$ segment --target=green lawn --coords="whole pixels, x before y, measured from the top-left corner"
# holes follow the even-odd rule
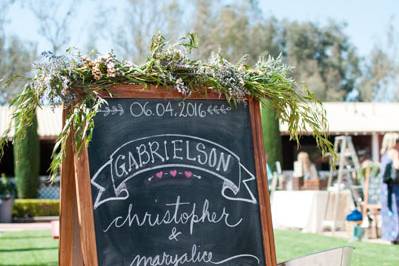
[[[50,231],[22,231],[18,232],[0,233],[0,265],[14,266],[19,265],[23,266],[30,265],[58,265],[57,261],[58,253],[58,241],[52,239]]]
[[[354,242],[350,243],[344,239],[322,236],[314,234],[308,234],[292,231],[275,230],[276,245],[278,261],[281,262],[289,259],[319,251],[337,247],[348,246],[352,246],[355,248],[352,256],[352,266],[399,266],[399,245],[376,244],[363,242]]]
[[[277,249],[278,261],[283,261],[315,252],[331,248],[350,245],[355,247],[354,253],[352,259],[352,266],[394,266],[399,265],[399,246],[386,245],[382,244],[373,244],[361,242],[351,243],[341,239],[297,232],[276,230],[275,232]],[[57,249],[58,241],[51,238],[50,232],[46,231],[23,231],[25,232],[0,233],[0,265],[4,266],[23,265],[57,265]]]

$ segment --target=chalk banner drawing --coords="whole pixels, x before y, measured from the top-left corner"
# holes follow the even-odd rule
[[[96,116],[92,142],[89,147],[89,155],[97,249],[99,265],[157,266],[166,265],[174,266],[185,265],[265,265],[256,181],[248,106],[241,104],[235,109],[230,108],[226,101],[218,100],[165,100],[109,99],[109,104]]]
[[[124,200],[130,196],[125,184],[128,180],[144,172],[150,172],[158,169],[177,168],[183,168],[206,172],[219,179],[223,182],[221,193],[226,199],[232,200],[243,201],[255,204],[257,201],[245,182],[255,181],[254,175],[247,170],[240,162],[240,158],[230,150],[216,143],[198,137],[173,134],[162,135],[146,137],[130,141],[117,148],[111,155],[109,160],[96,172],[91,181],[92,185],[99,190],[94,202],[94,210],[105,202],[112,200]],[[96,179],[106,167],[109,167],[115,196],[113,197],[103,198],[102,195],[106,189],[106,185],[101,185]],[[227,196],[225,192],[227,188],[236,195],[240,192],[241,185],[247,194],[247,198],[233,197]],[[231,180],[223,174],[238,173],[234,176],[235,180]],[[160,171],[156,173],[156,178],[161,178],[164,171]]]

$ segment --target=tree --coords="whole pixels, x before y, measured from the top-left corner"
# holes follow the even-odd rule
[[[282,162],[282,146],[279,125],[279,120],[274,109],[269,102],[265,102],[262,105],[262,125],[263,133],[264,147],[267,157],[267,164],[271,167],[272,171],[277,171],[275,166],[277,161]]]
[[[21,90],[25,81],[24,76],[30,71],[32,63],[36,57],[36,47],[32,44],[26,44],[16,37],[12,36],[9,37],[7,42],[0,37],[0,58],[3,58],[0,61],[0,104],[4,104],[17,93]]]
[[[30,4],[30,8],[33,14],[35,15],[39,22],[39,34],[42,36],[50,43],[52,52],[57,53],[69,43],[71,35],[70,30],[70,23],[74,15],[79,2],[76,0],[72,0],[67,3],[67,1],[63,2],[68,4],[65,9],[62,8],[62,4],[58,1],[54,0],[46,0],[48,1],[38,3],[37,1],[32,1]]]
[[[18,193],[19,198],[36,198],[38,194],[39,182],[39,168],[40,148],[39,141],[37,133],[37,118],[35,118],[32,124],[28,126],[25,138],[14,142],[15,175]],[[16,120],[15,123],[19,123]]]
[[[198,53],[200,57],[208,57],[212,52],[221,51],[225,57],[232,61],[237,61],[245,54],[247,55],[248,63],[253,64],[258,60],[259,56],[268,55],[277,56],[281,54],[284,60],[295,68],[294,77],[299,83],[305,85],[317,95],[322,101],[332,101],[343,100],[347,93],[357,86],[356,82],[361,74],[359,65],[360,59],[355,48],[351,43],[348,36],[344,34],[345,25],[331,21],[323,27],[317,23],[280,20],[273,17],[266,18],[259,10],[254,2],[241,1],[236,4],[227,6],[199,0],[196,4],[196,14],[192,29],[200,35],[200,48]]]
[[[173,39],[184,32],[183,23],[182,23],[180,6],[178,2],[174,0],[168,2],[160,0],[147,1],[141,0],[129,0],[127,9],[126,10],[126,19],[124,23],[116,32],[110,34],[115,36],[117,47],[116,48],[119,53],[126,58],[133,60],[138,63],[142,63],[146,58],[152,36],[158,32],[163,32],[168,39]]]
[[[365,67],[363,75],[360,82],[360,93],[362,100],[369,101],[395,101],[399,100],[399,65],[398,50],[399,46],[398,39],[398,35],[392,23],[388,27],[386,35],[386,39],[384,43],[376,44],[365,62]]]
[[[359,65],[360,59],[356,52],[355,47],[349,42],[349,37],[345,35],[343,31],[345,24],[341,24],[331,21],[324,27],[312,22],[295,22],[284,21],[284,30],[283,34],[284,43],[283,54],[286,59],[288,64],[295,67],[295,79],[300,82],[304,83],[310,89],[315,92],[319,99],[325,101],[340,101],[356,86],[356,82],[360,77],[361,73]]]
[[[397,93],[397,91],[393,90],[396,82],[396,76],[399,72],[398,71],[398,67],[395,63],[394,58],[392,58],[382,49],[378,48],[374,48],[371,52],[368,59],[369,61],[366,66],[365,72],[361,82],[360,93],[361,91],[361,98],[366,101],[390,101],[394,100]]]
[[[219,3],[198,0],[195,5],[196,12],[193,16],[195,17],[191,29],[199,35],[200,45],[197,55],[202,58],[206,58],[215,52],[220,52],[225,57],[234,62],[238,62],[245,54],[247,57],[247,63],[252,64],[256,63],[260,56],[268,55],[277,56],[279,55],[280,42],[278,34],[279,28],[279,23],[275,18],[263,19],[261,14],[255,3],[251,4],[243,0],[237,4],[233,5],[224,6]]]
[[[0,104],[6,104],[9,99],[14,95],[19,92],[24,83],[24,79],[15,79],[16,76],[21,77],[25,75],[30,70],[32,62],[34,61],[36,54],[36,47],[33,43],[25,42],[13,35],[7,37],[4,30],[4,27],[7,22],[7,11],[14,1],[1,1],[0,6],[0,80]]]
[[[246,54],[248,41],[246,41],[248,37],[249,25],[248,18],[245,13],[245,9],[238,13],[235,8],[231,6],[220,7],[216,8],[215,4],[211,5],[206,1],[197,1],[197,10],[196,19],[193,23],[193,29],[199,36],[201,43],[198,55],[203,58],[208,58],[213,52],[221,52],[223,56],[233,61],[238,61],[242,56]]]

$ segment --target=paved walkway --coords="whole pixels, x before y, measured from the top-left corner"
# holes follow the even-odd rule
[[[52,226],[50,222],[39,222],[37,223],[0,223],[0,232],[13,231],[36,230],[51,230],[52,228]]]

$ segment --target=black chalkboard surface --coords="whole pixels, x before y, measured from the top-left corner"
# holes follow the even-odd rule
[[[380,204],[381,184],[383,183],[381,178],[378,172],[378,166],[373,166],[373,168],[371,168],[367,178],[365,180],[367,183],[366,187],[367,191],[365,194],[368,197],[365,200],[368,205],[378,205]]]
[[[225,100],[133,99],[108,99],[108,106],[104,106],[95,118],[95,126],[92,142],[88,146],[97,252],[99,265],[231,265],[266,265],[262,237],[262,229],[259,208],[258,190],[255,173],[254,152],[248,104],[240,104],[233,109]]]

